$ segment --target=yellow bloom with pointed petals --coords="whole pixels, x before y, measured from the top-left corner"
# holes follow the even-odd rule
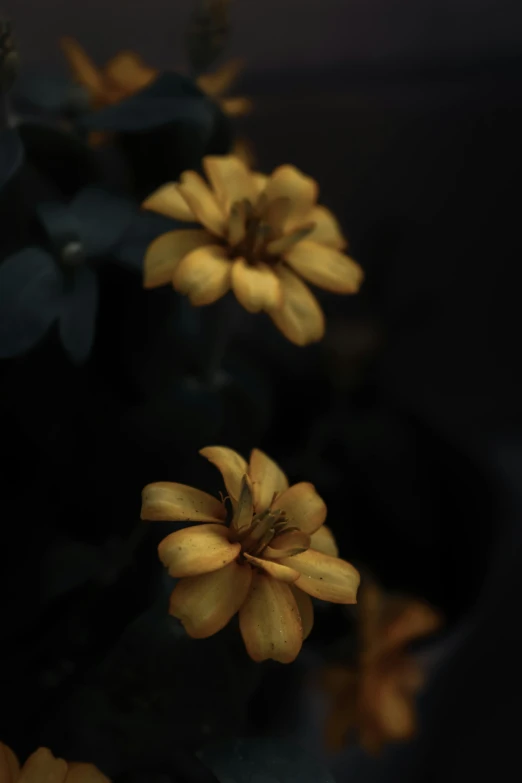
[[[252,109],[252,104],[251,100],[245,97],[241,96],[232,97],[228,96],[230,89],[244,67],[244,61],[240,59],[234,59],[226,62],[216,70],[212,72],[200,75],[196,80],[196,84],[202,92],[217,102],[225,115],[232,117],[241,116],[249,113]]]
[[[253,172],[236,156],[206,156],[202,162],[210,185],[195,171],[185,171],[178,182],[164,185],[147,198],[142,207],[181,221],[199,222],[203,228],[172,231],[158,237],[147,249],[144,266],[144,286],[151,289],[171,282],[177,291],[187,295],[194,306],[210,305],[232,289],[241,305],[251,313],[265,311],[284,335],[295,344],[304,345],[322,339],[325,328],[323,312],[316,298],[303,280],[332,292],[350,294],[357,292],[363,279],[362,270],[354,260],[343,253],[347,243],[333,214],[323,206],[317,205],[318,187],[316,182],[291,165],[282,165],[269,176]]]
[[[359,607],[360,651],[358,667],[332,666],[322,676],[322,685],[333,700],[325,728],[325,740],[330,750],[340,750],[346,741],[348,733],[356,729],[360,743],[369,753],[378,754],[385,743],[408,740],[416,733],[415,695],[423,685],[423,671],[414,656],[408,653],[407,646],[412,642],[436,631],[441,625],[441,616],[428,605],[418,600],[386,595],[373,583],[368,583],[361,591]]]
[[[109,779],[98,770],[94,765],[85,763],[69,763],[59,758],[55,758],[47,748],[40,748],[29,757],[23,766],[20,766],[18,759],[10,748],[0,742],[0,783],[110,783]]]
[[[313,606],[310,596],[341,604],[355,604],[360,575],[351,564],[337,557],[337,548],[331,531],[323,525],[328,510],[312,484],[304,482],[290,486],[281,468],[259,449],[253,449],[249,464],[233,449],[217,446],[203,449],[199,452],[218,468],[222,475],[233,510],[231,521],[227,523],[227,510],[223,502],[197,489],[176,483],[164,482],[150,484],[143,489],[141,518],[146,520],[193,521],[200,524],[175,531],[159,544],[159,556],[171,576],[180,578],[170,598],[170,613],[181,621],[191,638],[206,638],[220,631],[238,612],[240,629],[248,653],[255,662],[271,659],[287,664],[296,658],[313,625]]]

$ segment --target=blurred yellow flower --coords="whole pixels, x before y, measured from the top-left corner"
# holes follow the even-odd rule
[[[160,71],[147,65],[137,53],[130,51],[121,51],[102,68],[97,67],[80,44],[73,37],[65,37],[61,39],[61,47],[75,80],[87,90],[93,108],[99,108],[117,103],[144,88],[157,78]],[[230,60],[214,72],[202,75],[196,79],[196,85],[208,96],[219,104],[223,112],[229,116],[237,116],[245,114],[251,110],[252,104],[246,97],[227,97],[227,93],[243,67],[242,60]]]
[[[30,756],[22,767],[11,749],[0,742],[0,783],[110,783],[109,779],[104,775],[92,764],[80,763],[69,763],[59,758],[55,758],[47,748],[40,748]]]
[[[325,329],[323,312],[316,298],[301,278],[329,291],[344,294],[357,293],[363,278],[362,270],[356,262],[342,252],[347,243],[333,214],[323,206],[317,205],[318,187],[316,182],[291,165],[280,166],[269,176],[250,171],[238,157],[230,156],[206,156],[202,162],[211,187],[194,171],[183,172],[179,183],[167,183],[147,198],[142,207],[182,221],[200,223],[202,228],[171,231],[157,238],[147,249],[144,267],[144,286],[151,289],[171,282],[177,291],[187,295],[194,306],[210,305],[232,289],[241,305],[250,312],[266,311],[281,332],[293,343],[302,345],[321,340]]]
[[[310,596],[341,604],[355,604],[360,575],[353,566],[338,557],[333,534],[323,525],[328,510],[312,484],[303,482],[289,487],[288,480],[279,466],[260,450],[253,449],[249,464],[233,449],[218,446],[203,448],[200,452],[221,471],[233,512],[229,525],[225,503],[201,491],[182,484],[163,482],[150,484],[143,489],[141,518],[146,520],[191,521],[201,523],[169,534],[159,545],[159,556],[171,576],[180,578],[171,596],[169,612],[181,621],[191,638],[206,638],[223,629],[238,611],[240,630],[248,653],[255,662],[271,659],[287,664],[296,658],[313,625],[313,608]]]
[[[441,616],[424,602],[384,594],[373,582],[361,588],[359,607],[360,652],[358,667],[332,666],[325,671],[321,679],[323,687],[332,699],[332,704],[325,728],[326,745],[332,750],[342,749],[350,731],[357,730],[360,744],[370,753],[378,754],[386,742],[409,740],[416,732],[415,695],[423,685],[423,673],[420,665],[412,654],[408,653],[407,646],[415,640],[435,632],[441,625]]]

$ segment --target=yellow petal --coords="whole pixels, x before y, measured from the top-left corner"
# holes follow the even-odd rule
[[[183,229],[166,233],[156,238],[149,246],[146,253],[144,263],[144,288],[150,289],[172,282],[174,273],[181,259],[196,248],[209,245],[214,239],[209,233],[202,229]]]
[[[273,539],[262,554],[270,559],[279,559],[282,557],[289,557],[302,552],[310,547],[311,537],[306,533],[299,531],[288,531],[280,534]]]
[[[151,521],[184,521],[207,522],[220,522],[226,519],[226,509],[218,499],[198,489],[182,484],[170,482],[158,482],[147,485],[142,492],[142,500],[141,519]]]
[[[321,527],[312,534],[311,539],[310,548],[311,548],[324,554],[334,557],[338,557],[339,551],[333,533],[324,523]]]
[[[229,60],[213,72],[200,75],[197,79],[196,83],[200,90],[210,97],[219,97],[229,90],[234,82],[237,78],[244,67],[244,61],[238,58]]]
[[[74,79],[88,91],[91,102],[99,100],[103,97],[105,91],[103,75],[77,41],[70,37],[63,37],[60,42],[61,47],[70,67]]]
[[[243,478],[239,497],[232,521],[231,526],[238,533],[249,527],[252,521],[253,515],[253,499],[252,486],[249,477],[245,474]]]
[[[232,149],[232,153],[241,160],[242,160],[249,169],[253,168],[256,160],[253,146],[251,142],[243,137],[239,137],[234,140]],[[254,179],[254,185],[256,189],[256,195],[258,191],[258,184],[255,177],[259,176],[251,171],[251,175]]]
[[[343,235],[339,224],[332,212],[322,205],[317,205],[306,215],[305,222],[313,222],[315,227],[309,237],[309,239],[321,244],[340,250],[344,250],[347,246],[347,241]]]
[[[269,180],[268,176],[259,172],[251,172],[251,176],[255,185],[256,191],[256,195],[259,196],[263,193],[267,185]]]
[[[68,763],[68,773],[64,783],[111,783],[111,781],[96,768],[93,764],[83,763]]]
[[[303,631],[303,640],[305,640],[309,635],[313,627],[314,621],[314,610],[312,601],[308,594],[305,593],[294,585],[290,586],[296,602],[301,619]]]
[[[153,211],[171,218],[183,221],[192,222],[196,222],[196,217],[181,194],[177,183],[170,182],[164,185],[150,195],[142,204],[142,208]]]
[[[212,233],[220,237],[224,237],[226,225],[225,215],[218,203],[214,194],[200,175],[193,171],[186,171],[181,176],[181,180],[178,187],[181,194],[200,223]]]
[[[249,468],[249,475],[252,482],[255,509],[258,514],[264,511],[270,507],[275,496],[277,496],[288,488],[288,480],[286,476],[279,466],[261,450],[257,449],[253,449],[251,453]]]
[[[197,576],[181,579],[171,595],[169,613],[180,620],[189,636],[196,638],[207,638],[225,627],[240,608],[246,598],[250,588],[252,577],[252,570],[249,566],[241,565],[234,561],[216,571]]]
[[[249,98],[242,96],[237,96],[235,97],[222,98],[219,103],[222,111],[226,115],[232,117],[243,116],[252,112],[253,107],[253,103]]]
[[[294,583],[299,577],[299,572],[286,565],[253,556],[245,552],[243,556],[250,564],[259,568],[275,579],[288,583]]]
[[[290,558],[282,558],[281,562],[300,572],[301,576],[296,582],[296,587],[317,598],[335,603],[348,604],[356,603],[357,590],[360,580],[360,576],[357,570],[346,561],[327,555],[309,548],[306,552]]]
[[[242,257],[234,261],[232,268],[232,288],[239,302],[248,312],[255,313],[260,311],[279,307],[282,302],[282,293],[280,281],[269,266],[260,263],[251,267]]]
[[[235,202],[231,207],[229,216],[228,231],[228,244],[233,248],[243,241],[246,235],[246,202],[242,201],[243,202]]]
[[[16,756],[12,750],[7,746],[0,742],[0,783],[16,783],[20,770],[20,766]]]
[[[225,295],[230,288],[231,278],[231,264],[228,258],[226,249],[217,245],[209,245],[195,249],[181,260],[174,273],[173,280],[173,287],[179,292],[188,296],[193,306],[205,306],[213,303]]]
[[[311,234],[314,227],[314,223],[309,223],[291,231],[283,236],[269,242],[266,247],[266,250],[268,254],[273,256],[284,255],[285,258],[296,245],[302,242],[304,238]]]
[[[246,200],[253,202],[256,197],[256,189],[249,170],[241,159],[232,155],[225,156],[207,156],[203,158],[203,166],[206,174],[216,194],[218,200],[227,215],[230,210],[232,204]]]
[[[240,495],[243,477],[248,471],[248,465],[245,459],[234,450],[226,447],[218,446],[212,446],[201,449],[199,453],[217,467],[221,473],[228,493],[233,500],[237,501]]]
[[[327,247],[309,239],[303,239],[283,254],[286,262],[300,275],[310,282],[322,288],[333,292],[346,294],[358,292],[363,279],[363,272],[357,263],[352,259],[334,248]]]
[[[288,218],[288,224],[295,226],[298,222],[303,222],[317,201],[318,191],[318,185],[313,179],[305,175],[292,165],[283,165],[274,170],[266,186],[265,194],[269,202],[279,198],[288,197],[292,203]]]
[[[27,760],[16,783],[64,783],[67,772],[67,764],[63,759],[55,758],[47,748],[39,748]]]
[[[131,95],[147,86],[158,77],[159,72],[145,64],[143,60],[136,53],[129,51],[121,52],[109,61],[105,67],[104,72],[106,77],[110,79],[122,89],[127,95]]]
[[[239,612],[240,629],[248,653],[253,660],[259,662],[269,659],[273,659],[282,663],[290,663],[297,657],[302,645],[302,625],[296,602],[289,585],[256,571],[253,575],[251,589]]]
[[[316,298],[305,284],[294,274],[283,266],[276,270],[281,282],[283,297],[283,302],[280,308],[269,311],[270,316],[276,326],[288,340],[300,346],[319,341],[324,335],[325,327],[324,314]]]
[[[292,486],[279,496],[274,504],[274,509],[283,510],[289,525],[298,527],[303,532],[311,535],[320,528],[326,518],[327,512],[326,504],[318,494],[313,484],[306,482],[301,482]]]
[[[167,567],[170,575],[174,577],[180,577],[195,576],[215,571],[232,562],[240,552],[240,544],[228,542],[228,530],[224,525],[210,524],[202,524],[179,530],[171,534],[161,541],[158,547],[158,551],[161,562]]]

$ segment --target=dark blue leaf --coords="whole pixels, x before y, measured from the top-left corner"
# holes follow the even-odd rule
[[[23,159],[23,147],[18,135],[14,130],[8,129],[0,130],[0,187],[2,187],[14,174],[20,165]]]
[[[63,281],[60,271],[51,257],[40,248],[32,247],[23,250],[8,258],[0,266],[0,358],[6,358],[16,356],[26,351],[36,344],[59,314],[63,295]]]
[[[210,134],[215,115],[215,108],[212,102],[195,88],[193,94],[187,94],[186,80],[173,73],[163,73],[157,80],[140,92],[117,104],[84,117],[80,122],[82,126],[91,129],[126,132],[139,132],[174,123],[187,123],[203,134]],[[183,91],[179,88],[183,83]]]
[[[94,341],[96,318],[98,302],[98,285],[96,275],[89,267],[82,265],[72,270],[63,299],[59,327],[61,340],[64,348],[72,361],[76,364],[82,364],[88,357]]]
[[[71,213],[77,221],[80,228],[80,239],[87,255],[91,257],[104,254],[117,244],[129,227],[136,211],[136,205],[129,200],[113,194],[99,188],[90,187],[83,190],[74,198],[69,207]]]
[[[16,82],[13,97],[15,108],[19,105],[23,108],[24,104],[49,112],[56,113],[70,112],[81,113],[89,111],[89,97],[87,91],[80,85],[75,84],[66,77],[58,74],[45,74],[30,72],[26,72],[19,75]]]
[[[180,228],[191,228],[193,224],[183,223],[146,210],[136,212],[128,229],[120,242],[111,253],[122,266],[141,273],[143,266],[143,261],[147,248],[153,240],[162,234]]]
[[[285,783],[335,783],[331,774],[315,757],[293,742],[267,739],[242,739],[214,744],[203,749],[198,754],[201,759],[214,773],[221,783]]]
[[[48,236],[51,240],[58,253],[61,252],[70,244],[80,242],[81,234],[81,226],[79,221],[66,204],[56,201],[47,201],[39,204],[36,209],[40,221],[44,227]]]

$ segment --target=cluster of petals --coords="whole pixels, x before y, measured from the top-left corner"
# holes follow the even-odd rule
[[[371,754],[378,754],[386,743],[409,740],[415,734],[417,724],[415,698],[424,683],[424,673],[419,662],[407,648],[412,642],[435,632],[441,625],[440,614],[424,602],[404,597],[386,595],[373,581],[362,585],[358,608],[359,614],[359,662],[357,667],[332,666],[323,673],[322,684],[330,698],[331,704],[325,727],[325,741],[331,750],[341,750],[351,732],[355,732],[361,745]]]
[[[144,488],[142,496],[142,520],[198,522],[170,534],[158,545],[159,556],[171,576],[179,578],[170,599],[170,613],[181,621],[188,634],[194,638],[206,638],[221,630],[238,612],[240,630],[249,656],[256,661],[271,659],[284,663],[294,661],[313,626],[313,606],[311,597],[342,604],[355,603],[359,579],[358,570],[339,557],[333,534],[324,524],[327,508],[311,483],[303,482],[290,486],[282,469],[262,451],[253,449],[249,463],[232,449],[220,446],[202,448],[200,453],[220,470],[232,508],[230,522],[225,502],[191,486],[168,482],[153,483]]]
[[[143,207],[177,220],[200,224],[200,228],[179,229],[160,235],[147,249],[144,266],[144,287],[153,288],[170,283],[179,292],[189,297],[192,306],[210,305],[232,290],[240,304],[250,313],[266,312],[285,337],[297,345],[305,345],[319,340],[324,336],[325,320],[321,305],[306,283],[340,294],[353,294],[359,290],[363,277],[361,267],[343,251],[347,243],[333,214],[323,206],[317,204],[318,184],[292,165],[281,165],[269,176],[252,171],[237,155],[205,156],[203,166],[208,182],[196,171],[184,171],[179,181],[165,184],[146,199]]]
[[[25,764],[21,765],[13,751],[6,745],[0,742],[0,783],[110,783],[109,779],[98,770],[94,765],[86,763],[71,763],[56,757],[46,747],[41,747],[28,758]]]

